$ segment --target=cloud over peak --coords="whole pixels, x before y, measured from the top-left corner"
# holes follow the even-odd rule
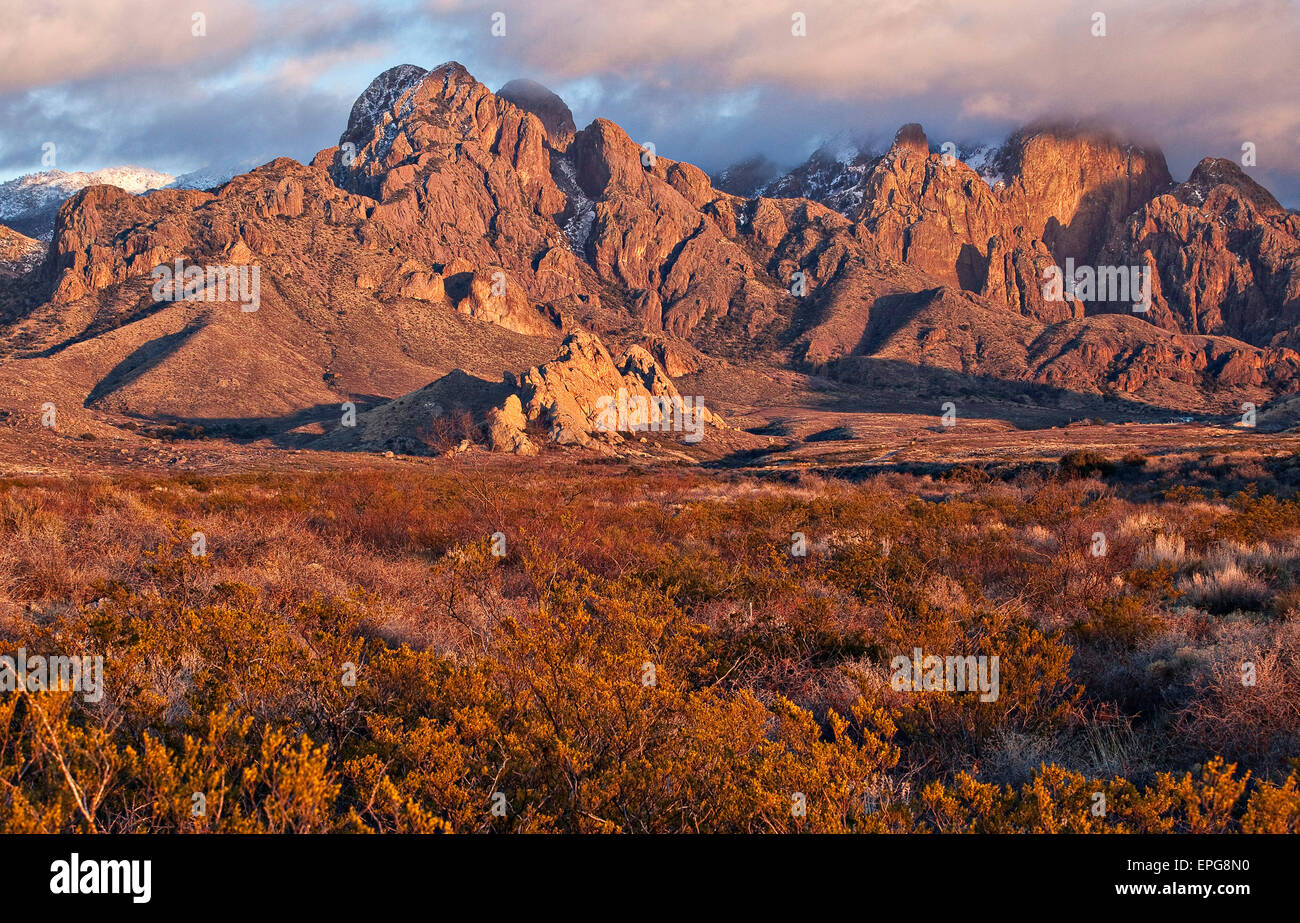
[[[700,0],[646,4],[641,0],[548,0],[544,3],[485,0],[213,0],[204,4],[204,35],[195,36],[194,11],[164,0],[48,0],[37,9],[12,16],[0,39],[1,176],[38,169],[42,143],[56,141],[68,167],[88,168],[132,160],[171,170],[282,153],[301,158],[338,139],[352,101],[375,74],[405,59],[429,67],[455,57],[494,89],[514,77],[534,78],[562,94],[581,126],[596,116],[609,117],[666,153],[714,169],[755,153],[792,163],[836,133],[886,137],[902,122],[922,121],[936,138],[993,140],[1021,124],[1044,118],[1099,120],[1163,147],[1182,176],[1204,155],[1237,157],[1246,141],[1259,152],[1255,176],[1293,204],[1300,198],[1300,109],[1296,102],[1300,6],[1290,0],[1121,0],[1043,4],[1034,0],[882,0],[868,4],[831,0]]]

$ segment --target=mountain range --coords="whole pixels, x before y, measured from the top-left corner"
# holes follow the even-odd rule
[[[1234,420],[1244,404],[1291,406],[1300,382],[1300,220],[1231,161],[1206,158],[1183,183],[1174,180],[1161,152],[1083,124],[1025,126],[998,148],[936,150],[919,125],[904,125],[886,151],[821,152],[788,174],[754,158],[716,176],[642,146],[615,123],[599,118],[580,130],[560,97],[532,81],[512,81],[495,94],[454,61],[430,70],[405,64],[380,74],[356,101],[335,145],[303,164],[284,157],[202,189],[175,188],[174,178],[148,171],[0,185],[5,200],[0,237],[0,403],[11,411],[1,426],[35,428],[47,401],[88,433],[115,433],[140,421],[183,422],[233,433],[267,432],[338,447],[370,445],[363,433],[338,432],[339,407],[349,402],[393,424],[393,402],[434,390],[478,395],[462,408],[484,427],[512,418],[502,446],[522,447],[513,430],[564,443],[576,413],[590,425],[596,391],[636,379],[656,394],[660,374],[709,399],[734,451],[745,435],[722,420],[754,408],[778,382],[802,400],[841,404],[887,400],[962,401],[1069,408],[1119,418],[1156,421],[1175,413]],[[227,301],[160,298],[154,270],[180,259],[191,265],[258,268],[258,309]],[[1043,281],[1062,265],[1147,274],[1147,310],[1135,312],[1132,296],[1055,298]],[[44,247],[36,206],[90,178],[58,207]]]

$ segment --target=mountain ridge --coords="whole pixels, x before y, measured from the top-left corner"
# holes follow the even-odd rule
[[[639,343],[685,357],[701,370],[788,369],[827,376],[849,387],[909,389],[909,362],[960,388],[1040,387],[1056,395],[1111,396],[1131,413],[1223,413],[1299,390],[1293,311],[1300,303],[1297,218],[1220,162],[1206,161],[1185,184],[1174,184],[1160,152],[1081,132],[1025,130],[987,162],[1006,175],[1001,185],[932,149],[920,126],[903,126],[888,152],[860,164],[862,201],[848,215],[806,198],[741,197],[716,188],[702,169],[645,150],[614,123],[599,118],[572,134],[554,100],[525,84],[502,97],[450,61],[430,71],[407,64],[385,71],[358,97],[337,144],[304,164],[281,157],[208,191],[164,189],[139,198],[108,186],[87,186],[60,207],[47,259],[0,290],[9,317],[0,357],[0,395],[24,407],[43,389],[84,420],[111,427],[127,418],[161,418],[290,431],[355,398],[370,406],[411,393],[457,368],[490,381],[540,365],[575,331],[588,330],[621,352]],[[1042,270],[1055,262],[1106,258],[1155,266],[1150,317],[1137,317],[1127,304],[1052,302],[1042,294]],[[180,258],[204,265],[258,266],[263,284],[260,310],[153,299],[149,273]],[[1203,268],[1189,274],[1172,253],[1195,253]],[[1219,290],[1202,284],[1206,271],[1223,277]],[[1224,227],[1221,237],[1185,229]],[[9,425],[32,423],[30,408]]]

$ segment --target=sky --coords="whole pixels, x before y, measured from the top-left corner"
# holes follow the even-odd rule
[[[379,72],[404,62],[429,68],[456,59],[493,90],[516,76],[541,81],[566,99],[580,128],[598,116],[611,119],[665,156],[692,162],[712,172],[757,153],[791,166],[824,144],[886,145],[901,123],[922,122],[932,143],[951,140],[960,146],[999,141],[1018,126],[1041,119],[1101,121],[1137,142],[1162,147],[1176,179],[1184,179],[1204,155],[1242,159],[1243,144],[1253,144],[1256,164],[1246,171],[1292,208],[1300,202],[1300,0],[594,0],[137,0],[0,0],[0,180],[48,168],[41,158],[52,149],[56,168],[70,171],[131,164],[177,173],[207,167],[252,166],[281,155],[304,161],[338,141],[353,101]]]

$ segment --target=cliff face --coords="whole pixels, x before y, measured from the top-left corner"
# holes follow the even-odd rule
[[[1097,313],[1132,312],[1131,305],[1111,299],[1077,302],[1044,299],[1044,270],[1073,260],[1079,266],[1148,266],[1154,271],[1152,309],[1142,318],[1170,331],[1228,336],[1260,346],[1296,344],[1298,220],[1231,161],[1206,158],[1183,184],[1173,182],[1161,152],[1132,146],[1100,131],[1045,126],[1019,132],[991,156],[991,168],[980,173],[960,160],[933,152],[919,125],[902,128],[891,150],[871,164],[855,191],[862,203],[846,213],[860,224],[857,234],[882,256],[917,267],[937,280],[979,294],[1020,314],[1047,322],[1061,322]]]
[[[954,157],[931,153],[919,126],[905,126],[889,152],[867,174],[859,219],[865,236],[883,255],[915,266],[942,281],[1004,303],[1018,313],[1051,323],[1083,316],[1083,304],[1044,299],[1043,270],[1072,260],[1079,264],[1096,264],[1105,244],[1133,211],[1173,185],[1161,153],[1141,150],[1095,132],[1046,128],[1015,134],[995,157],[996,172],[1004,178],[991,189],[984,176]]]
[[[1199,164],[1187,182],[1137,209],[1111,237],[1104,258],[1116,262],[1146,259],[1157,268],[1152,321],[1173,330],[1230,336],[1260,345],[1298,345],[1296,324],[1300,322],[1300,217],[1283,209],[1270,194],[1229,161],[1207,158]]]
[[[1098,131],[1048,128],[1014,134],[997,158],[999,169],[1007,178],[1002,196],[1010,225],[1022,226],[1045,243],[1059,263],[1072,258],[1078,263],[1095,263],[1106,241],[1131,213],[1174,185],[1162,152],[1134,147]]]

